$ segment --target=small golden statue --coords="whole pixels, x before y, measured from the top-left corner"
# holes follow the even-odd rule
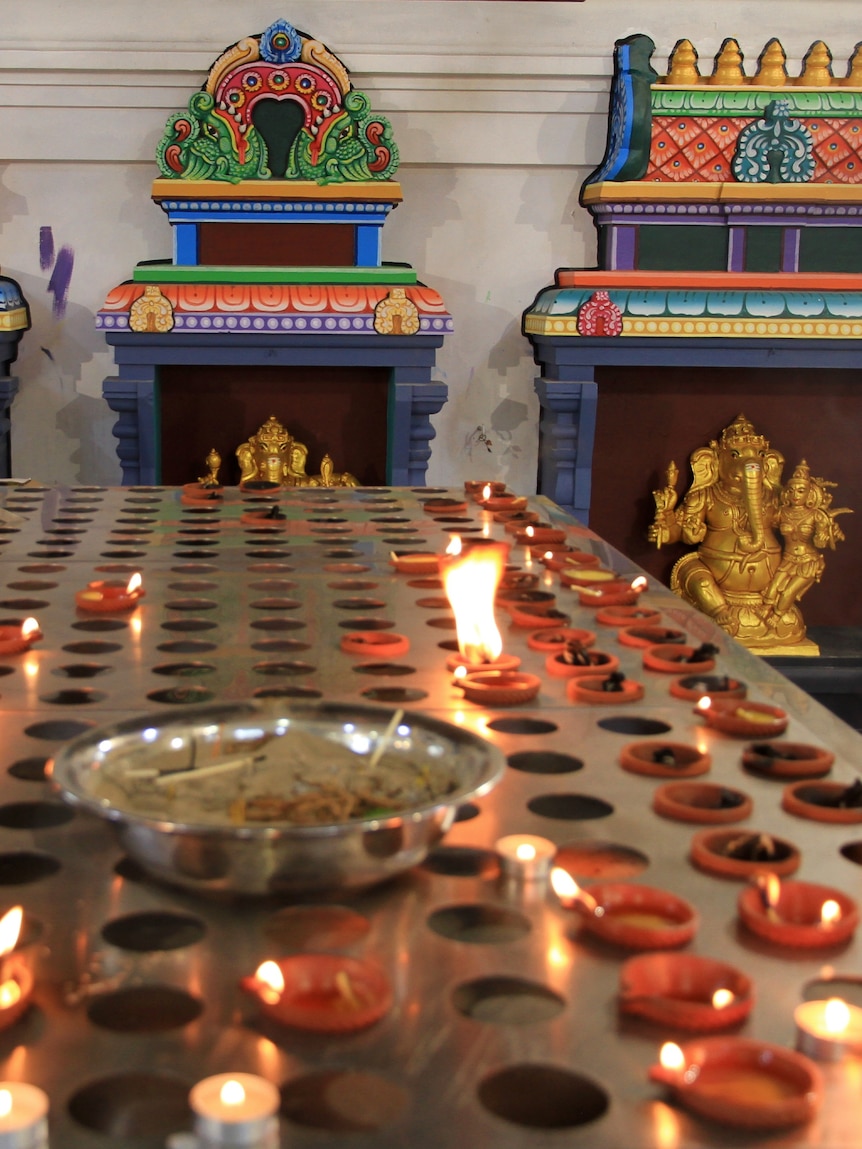
[[[257,481],[270,481],[288,487],[302,486],[323,487],[339,486],[354,487],[359,485],[358,480],[348,472],[336,473],[332,459],[328,454],[324,455],[319,476],[314,476],[306,474],[306,464],[308,452],[306,445],[294,439],[275,416],[270,416],[258,431],[236,449],[236,455],[241,469],[240,482]]]
[[[206,457],[205,462],[209,472],[206,475],[199,477],[198,481],[201,486],[208,489],[220,487],[218,472],[221,466],[222,460],[220,455],[215,448],[212,448]]]
[[[689,459],[694,480],[679,507],[676,488],[678,469],[673,461],[668,468],[666,487],[653,492],[657,512],[647,535],[657,546],[682,541],[698,548],[677,561],[671,573],[671,588],[749,648],[764,652],[805,644],[806,629],[797,602],[821,576],[825,565],[821,550],[845,538],[834,519],[849,508],[831,509],[832,497],[825,488],[836,485],[812,476],[806,462],[800,463],[784,490],[780,484],[784,459],[742,414],[705,448],[698,448]]]

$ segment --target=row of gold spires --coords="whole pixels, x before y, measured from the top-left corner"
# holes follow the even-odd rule
[[[832,53],[824,41],[817,41],[810,47],[803,60],[801,75],[795,78],[788,75],[786,64],[786,55],[780,42],[775,38],[768,41],[758,59],[756,73],[748,78],[743,71],[743,55],[736,40],[728,37],[723,43],[715,58],[713,72],[708,76],[702,76],[698,67],[698,53],[688,39],[677,41],[668,62],[668,74],[658,82],[678,86],[710,85],[775,87],[792,86],[823,88],[842,86],[862,87],[862,43],[857,44],[849,63],[846,78],[836,78],[832,73]]]

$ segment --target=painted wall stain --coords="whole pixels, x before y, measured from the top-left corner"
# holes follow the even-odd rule
[[[47,271],[53,264],[55,251],[54,244],[53,231],[50,226],[44,226],[40,228],[39,243],[40,265],[41,271]]]
[[[39,242],[40,266],[42,270],[46,271],[53,266],[53,270],[47,286],[48,292],[53,295],[53,313],[55,318],[62,318],[65,312],[74,265],[74,251],[69,245],[62,246],[55,256],[55,247],[53,229],[49,226],[42,226],[40,230]]]

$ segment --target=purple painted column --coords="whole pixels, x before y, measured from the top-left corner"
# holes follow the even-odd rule
[[[740,272],[744,270],[745,243],[745,228],[732,226],[728,230],[728,245],[727,268],[728,272]]]
[[[633,226],[611,225],[611,241],[609,247],[610,265],[612,270],[634,270],[636,265],[637,229]]]
[[[799,260],[801,229],[796,227],[788,227],[783,230],[782,238],[781,263],[780,271],[785,272],[799,272]]]

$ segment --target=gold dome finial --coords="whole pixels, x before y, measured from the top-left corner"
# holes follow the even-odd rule
[[[803,60],[803,70],[796,82],[799,86],[814,87],[829,87],[833,82],[833,78],[831,66],[832,56],[828,46],[822,41],[817,41],[810,47]]]
[[[713,85],[734,86],[742,86],[745,82],[745,77],[742,67],[743,57],[737,41],[732,38],[728,38],[723,43],[715,59],[715,65],[713,73],[708,82]]]
[[[786,54],[781,44],[777,38],[771,38],[765,46],[758,61],[758,69],[752,80],[752,85],[764,87],[778,87],[786,85],[788,81],[786,66]]]
[[[842,82],[843,86],[858,87],[862,87],[862,43],[857,43],[849,62],[847,75]]]
[[[675,44],[668,62],[668,73],[664,82],[671,85],[688,86],[695,85],[700,82],[701,78],[697,64],[698,54],[689,40],[681,39]]]

